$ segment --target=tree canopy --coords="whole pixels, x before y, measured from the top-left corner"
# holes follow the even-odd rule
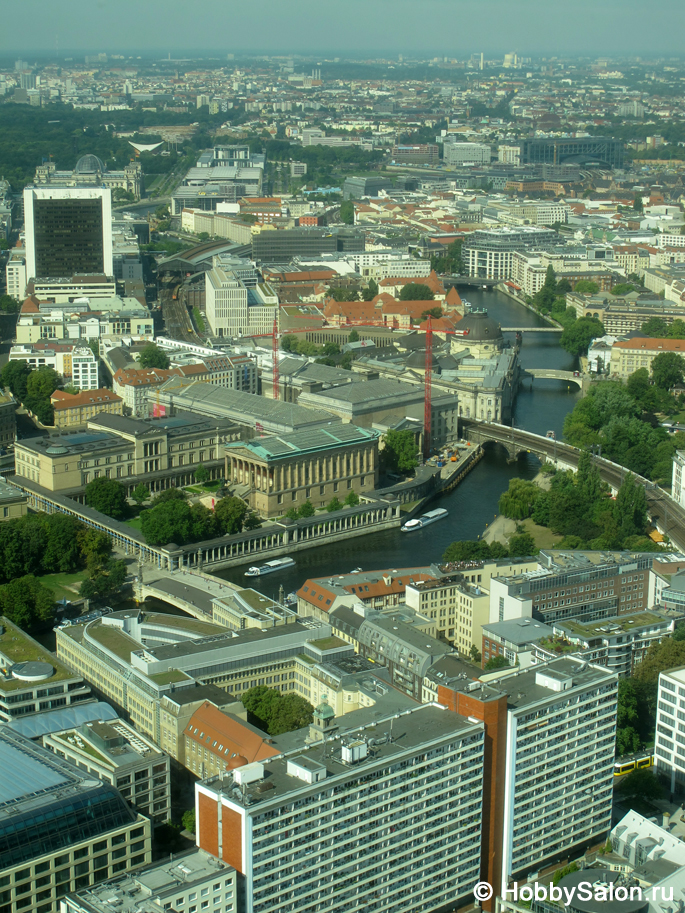
[[[149,343],[142,349],[139,360],[140,367],[147,368],[168,369],[170,364],[170,360],[168,356],[160,347],[153,343]]]
[[[680,339],[685,338],[685,321],[678,318],[674,319],[669,325],[663,317],[653,317],[642,324],[641,329],[646,336],[653,338],[676,338]]]
[[[599,293],[599,284],[592,280],[583,279],[576,282],[574,289],[575,293],[586,295],[593,295]]]
[[[650,414],[655,411],[677,412],[679,408],[674,398],[664,390],[650,383],[646,369],[640,369],[630,376],[625,386],[621,382],[607,381],[591,386],[586,395],[564,419],[564,437],[571,444],[582,449],[600,445],[602,455],[649,479],[666,482],[672,479],[672,458],[676,450],[685,448],[685,434],[670,435],[652,420]]]
[[[651,366],[652,377],[656,386],[664,390],[668,390],[678,384],[682,383],[685,370],[685,361],[682,356],[674,352],[660,352],[653,360]]]
[[[251,723],[271,735],[277,735],[292,731],[306,726],[312,722],[314,708],[305,698],[293,693],[286,694],[274,689],[263,686],[256,686],[246,691],[242,696],[241,700],[248,712],[248,718]]]
[[[42,512],[11,520],[0,525],[0,584],[22,576],[52,573],[70,573],[89,564],[95,555],[108,556],[111,550],[111,539],[106,534],[88,529],[75,518],[61,513],[47,515]]]
[[[535,523],[565,537],[561,544],[568,548],[640,548],[645,551],[657,550],[658,546],[645,537],[647,514],[644,488],[628,473],[614,501],[611,497],[609,489],[602,481],[589,453],[585,452],[580,455],[577,473],[558,471],[551,476],[551,485],[548,491],[519,479],[510,479],[510,488],[500,498],[500,510],[507,516],[520,520],[530,516]],[[533,541],[527,534],[520,533],[510,538],[508,552],[511,557],[534,554]]]
[[[440,274],[460,275],[467,271],[462,256],[463,239],[457,239],[448,246],[445,252],[431,255],[431,268]]]
[[[340,207],[340,221],[346,224],[353,225],[354,223],[354,204],[352,200],[347,200],[342,203]]]
[[[389,430],[384,437],[384,447],[380,454],[381,466],[385,471],[392,471],[402,473],[410,473],[418,466],[418,447],[413,432],[408,430]]]
[[[126,491],[123,485],[114,479],[109,479],[104,476],[100,476],[87,484],[85,491],[86,505],[114,519],[119,520],[123,519],[127,514]]]
[[[587,353],[592,338],[602,337],[605,333],[604,326],[596,317],[582,317],[565,326],[561,336],[560,343],[561,347],[571,354],[577,356]]]
[[[214,512],[221,529],[222,534],[227,535],[236,534],[242,531],[244,522],[248,513],[248,506],[242,499],[231,496],[226,496],[218,501],[215,506]]]
[[[23,630],[30,631],[49,625],[54,617],[55,601],[53,591],[46,587],[34,575],[28,575],[11,580],[0,587],[0,615],[3,615]]]
[[[0,378],[3,387],[9,387],[12,393],[19,402],[23,403],[26,397],[27,391],[27,382],[32,370],[25,361],[9,361],[2,369],[0,373]]]
[[[411,282],[404,285],[401,290],[399,296],[399,300],[404,301],[413,301],[434,300],[435,296],[430,287],[422,283]]]

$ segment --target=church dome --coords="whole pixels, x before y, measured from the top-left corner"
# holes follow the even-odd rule
[[[423,351],[413,351],[405,361],[407,367],[421,370],[425,370],[425,364],[426,358],[425,347]],[[434,370],[438,367],[438,362],[435,354],[432,354],[432,366]]]
[[[335,717],[335,712],[333,708],[329,705],[325,699],[318,706],[315,711],[316,716],[322,719],[331,719]]]
[[[102,161],[95,154],[86,154],[79,159],[74,169],[75,173],[84,174],[95,173],[99,172],[104,174],[107,170],[106,167]]]
[[[489,317],[486,310],[480,310],[469,313],[460,320],[457,326],[457,336],[464,336],[465,341],[474,343],[479,342],[501,342],[503,338],[500,325],[493,319]]]

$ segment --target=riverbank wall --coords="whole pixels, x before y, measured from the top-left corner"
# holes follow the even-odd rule
[[[547,322],[551,326],[563,329],[560,323],[549,316],[540,314],[534,307],[526,302],[524,298],[516,294],[505,282],[501,282],[494,288],[501,293],[529,311]]]
[[[403,522],[424,509],[430,501],[453,490],[477,464],[483,458],[483,450],[480,445],[470,446],[455,463],[449,462],[444,467],[430,466],[421,467],[416,478],[376,493],[380,498],[393,497],[405,505],[411,506],[403,511]]]

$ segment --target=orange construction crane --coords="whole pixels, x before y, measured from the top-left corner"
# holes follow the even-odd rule
[[[277,319],[274,320],[272,336],[273,338],[273,365],[272,374],[273,378],[272,385],[272,393],[274,401],[279,399],[279,387],[280,383],[279,370],[279,351]]]
[[[427,324],[425,342],[426,346],[425,353],[425,385],[424,408],[424,441],[423,443],[424,459],[428,459],[430,455],[431,445],[432,402],[432,320],[429,314]]]

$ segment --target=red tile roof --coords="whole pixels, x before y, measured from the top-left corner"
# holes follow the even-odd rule
[[[210,702],[206,702],[193,713],[185,730],[185,736],[228,762],[233,757],[239,755],[247,759],[248,763],[265,760],[280,753],[267,742],[268,736],[246,723],[223,712]]]
[[[646,338],[638,337],[628,340],[622,340],[615,343],[613,348],[622,349],[635,350],[642,349],[650,351],[656,351],[685,352],[685,339],[651,338]]]
[[[71,394],[61,390],[56,390],[51,396],[51,402],[56,410],[63,410],[91,405],[97,405],[109,403],[119,403],[123,402],[122,398],[105,388],[101,388],[96,390],[84,391],[77,394]]]

